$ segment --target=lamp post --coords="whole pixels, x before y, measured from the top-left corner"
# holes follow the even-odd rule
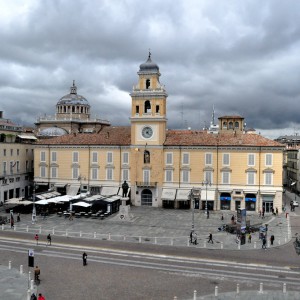
[[[32,224],[35,224],[36,220],[36,209],[35,204],[36,188],[36,184],[34,181],[33,186],[33,203],[32,218]]]
[[[194,233],[194,195],[193,190],[192,188],[189,194],[189,198],[191,202],[192,208],[192,223],[191,232]]]
[[[202,186],[205,186],[206,188],[206,192],[205,207],[205,213],[206,215],[208,211],[207,200],[207,191],[208,185],[211,186],[211,182],[207,180],[206,180],[202,182]]]

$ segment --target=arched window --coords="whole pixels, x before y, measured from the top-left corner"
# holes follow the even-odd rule
[[[146,100],[144,106],[144,113],[152,112],[151,111],[151,104],[149,100]]]
[[[223,124],[223,128],[225,128],[226,130],[227,126],[227,122],[224,121]]]
[[[150,79],[146,79],[146,89],[149,89],[150,87]]]
[[[235,122],[235,128],[239,128],[239,122]]]
[[[150,152],[147,150],[145,150],[144,153],[144,162],[145,164],[149,164],[150,162]]]
[[[233,129],[233,122],[229,122],[229,129]]]

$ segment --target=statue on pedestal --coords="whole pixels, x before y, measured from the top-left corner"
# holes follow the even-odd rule
[[[128,183],[126,181],[126,179],[122,185],[122,189],[123,193],[122,191],[122,197],[127,197],[127,195],[129,187]]]

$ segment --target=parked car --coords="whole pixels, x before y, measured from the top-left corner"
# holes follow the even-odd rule
[[[296,200],[292,201],[292,205],[295,207],[299,207],[299,205],[298,201],[294,201]]]

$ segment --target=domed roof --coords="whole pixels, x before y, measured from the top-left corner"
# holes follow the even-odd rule
[[[38,135],[41,136],[60,136],[68,134],[68,132],[64,129],[57,127],[48,127],[50,128],[46,128],[40,131]]]
[[[64,96],[58,101],[57,105],[85,105],[89,106],[89,104],[87,100],[82,96],[77,94],[77,88],[75,85],[75,81],[73,81],[73,85],[74,86],[70,87],[70,94],[68,94]]]
[[[148,58],[146,62],[140,65],[140,72],[159,72],[159,68],[157,64],[153,62],[152,62],[151,58],[151,54],[149,51],[149,55]]]

